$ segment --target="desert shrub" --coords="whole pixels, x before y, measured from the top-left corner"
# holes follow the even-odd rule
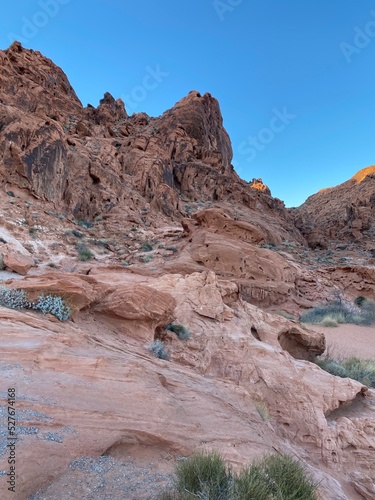
[[[360,307],[362,306],[367,299],[366,298],[362,296],[358,296],[354,301],[355,305],[359,306]]]
[[[76,237],[80,239],[84,237],[84,234],[81,232],[75,229],[74,228],[71,232],[71,234],[72,234]]]
[[[169,358],[169,353],[166,351],[164,343],[158,339],[158,340],[151,342],[147,345],[148,350],[151,351],[154,356],[159,359],[168,360]]]
[[[375,387],[375,361],[371,360],[363,360],[356,357],[352,357],[345,359],[338,360],[328,356],[323,356],[315,360],[316,364],[329,373],[344,378],[351,378],[369,387]]]
[[[146,263],[150,262],[153,258],[153,256],[151,255],[143,255],[145,256],[141,256],[139,260],[144,263]]]
[[[151,244],[147,243],[143,243],[141,249],[142,252],[149,252],[153,250],[153,248]]]
[[[81,243],[80,243],[76,246],[78,253],[78,257],[80,261],[86,261],[91,260],[94,256],[93,252],[85,245]]]
[[[285,311],[276,311],[275,314],[284,317],[284,318],[289,320],[293,320],[295,319],[293,315]]]
[[[178,463],[175,470],[174,490],[166,492],[159,496],[159,500],[192,500],[196,498],[206,500],[317,500],[316,492],[317,486],[301,464],[288,455],[268,455],[261,460],[254,462],[237,474],[232,473],[218,452],[198,454]]]
[[[320,324],[325,327],[337,327],[338,325],[337,321],[332,317],[328,316],[326,316],[321,320]]]
[[[24,290],[14,289],[9,289],[3,286],[0,286],[0,304],[1,306],[13,309],[19,309],[28,308],[29,304],[28,298],[26,293]]]
[[[66,300],[59,296],[49,295],[42,295],[37,297],[37,301],[31,305],[32,308],[39,311],[44,315],[48,313],[53,315],[61,321],[65,321],[69,319],[72,313],[71,308],[69,304]]]
[[[10,191],[7,191],[6,194],[11,197],[15,197],[15,196],[14,192]]]
[[[255,399],[254,402],[255,407],[259,415],[264,422],[268,421],[269,417],[269,410],[267,405],[264,401],[257,399]]]
[[[319,367],[331,374],[334,375],[344,378],[348,376],[347,371],[340,361],[339,361],[327,356],[319,358],[318,357],[315,361],[315,362]]]
[[[30,301],[25,290],[13,289],[9,289],[3,286],[0,286],[0,306],[7,307],[13,309],[31,309],[39,311],[43,314],[49,313],[57,317],[60,321],[64,321],[70,318],[72,312],[68,301],[60,296],[50,295],[39,295],[36,301]]]
[[[185,460],[178,462],[175,471],[176,478],[175,485],[176,491],[181,494],[190,493],[192,498],[202,498],[210,500],[224,500],[228,498],[230,487],[230,472],[228,471],[224,461],[220,455],[214,451],[210,453],[203,453],[195,455]]]
[[[164,328],[166,329],[173,332],[177,335],[180,340],[186,340],[190,339],[191,335],[190,331],[189,330],[186,326],[178,324],[170,323]]]
[[[347,323],[367,326],[373,324],[375,321],[375,303],[367,299],[360,300],[360,305],[357,303],[352,303],[346,300],[340,298],[328,304],[315,307],[301,314],[300,320],[304,323],[317,324],[325,326],[332,326],[330,325],[324,325],[324,321],[328,319],[338,324],[342,324]]]
[[[87,220],[81,219],[80,219],[76,221],[77,224],[84,229],[89,229],[93,227],[94,225],[93,223]]]
[[[316,483],[311,479],[302,465],[291,457],[287,455],[269,455],[259,462],[258,466],[265,476],[271,496],[271,498],[279,499],[308,500],[314,500],[317,498],[316,493]]]
[[[256,499],[259,500],[271,500],[271,497],[267,483],[265,479],[264,472],[257,464],[253,464],[241,471],[236,480],[233,489],[232,500],[239,500]]]

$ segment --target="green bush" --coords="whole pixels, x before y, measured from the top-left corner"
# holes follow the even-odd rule
[[[210,500],[223,500],[229,498],[230,481],[231,475],[220,455],[215,452],[198,454],[191,457],[186,460],[178,462],[175,472],[176,477],[175,488],[178,493],[189,493],[199,498],[204,498]]]
[[[191,500],[195,499],[214,500],[317,500],[316,484],[301,464],[287,455],[268,455],[261,460],[254,462],[237,474],[232,473],[218,452],[198,454],[178,463],[175,470],[174,490],[162,493],[158,500]]]
[[[371,360],[363,360],[356,357],[352,357],[341,360],[336,360],[328,356],[315,359],[316,364],[329,373],[344,378],[348,377],[358,381],[363,384],[369,387],[375,387],[375,361]]]
[[[165,329],[173,332],[177,335],[180,340],[187,340],[191,338],[191,334],[189,330],[186,326],[178,324],[170,323],[166,325]]]
[[[70,318],[72,311],[68,301],[62,297],[55,295],[47,294],[49,295],[41,295],[37,297],[36,301],[30,301],[25,290],[15,289],[9,289],[3,286],[0,286],[0,306],[1,306],[13,309],[30,309],[39,311],[44,315],[48,313],[52,314],[61,321],[65,321]]]
[[[141,249],[142,252],[149,252],[153,250],[153,248],[151,244],[147,243],[143,243]]]
[[[337,327],[338,325],[337,321],[332,317],[328,316],[326,316],[321,320],[320,324],[325,327]]]
[[[31,304],[31,308],[40,311],[44,315],[48,313],[53,315],[61,321],[65,321],[69,319],[72,313],[71,308],[69,304],[66,300],[59,296],[49,295],[42,295],[38,297],[36,302]]]
[[[367,299],[361,300],[356,299],[355,303],[351,303],[348,301],[339,299],[328,304],[315,307],[301,314],[300,320],[304,323],[315,324],[326,326],[335,326],[333,325],[325,325],[324,323],[327,319],[338,324],[344,324],[344,323],[368,326],[375,322],[375,303]]]
[[[158,339],[158,340],[151,342],[147,345],[148,350],[150,350],[155,357],[159,359],[168,360],[169,358],[169,353],[166,351],[164,343]]]
[[[94,257],[94,253],[84,244],[80,243],[76,246],[78,253],[78,257],[80,261],[86,261],[90,260]]]

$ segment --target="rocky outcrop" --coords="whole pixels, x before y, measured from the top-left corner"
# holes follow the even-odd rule
[[[141,208],[149,206],[152,212],[178,219],[187,212],[181,199],[204,202],[234,202],[256,212],[262,212],[279,218],[280,225],[293,232],[295,237],[301,238],[293,226],[283,203],[272,198],[268,189],[261,183],[248,183],[240,179],[231,165],[232,151],[230,140],[224,128],[218,101],[209,94],[202,95],[193,90],[159,118],[152,118],[143,113],[128,116],[121,100],[116,100],[107,92],[97,108],[90,105],[86,108],[82,106],[64,73],[40,53],[25,49],[16,41],[9,49],[0,53],[3,71],[0,77],[0,116],[1,120],[0,141],[0,177],[2,185],[26,189],[37,198],[52,202],[58,211],[71,214],[78,218],[93,218],[97,216],[112,215],[113,209],[119,209],[124,216],[135,217]]]
[[[63,475],[71,460],[84,456],[107,454],[119,457],[129,456],[135,443],[145,459],[158,459],[172,466],[177,458],[210,446],[220,451],[236,467],[271,450],[286,451],[308,463],[317,480],[323,499],[356,498],[354,487],[367,498],[371,498],[372,472],[359,464],[368,462],[373,444],[374,422],[365,411],[361,418],[351,420],[345,416],[344,404],[355,404],[358,398],[371,401],[374,395],[366,396],[366,388],[357,382],[332,376],[292,352],[297,344],[306,351],[324,349],[324,336],[301,330],[288,320],[268,314],[240,300],[224,302],[232,285],[218,281],[213,272],[197,273],[185,277],[177,274],[153,278],[131,274],[99,270],[91,276],[73,276],[69,286],[67,276],[60,280],[61,292],[85,289],[100,306],[100,314],[88,306],[71,322],[61,323],[35,313],[0,309],[0,346],[3,353],[0,368],[17,380],[19,428],[31,429],[28,433],[20,433],[17,445],[18,498],[25,498],[44,485]],[[189,326],[191,339],[184,342],[151,322],[144,326],[149,338],[163,338],[170,355],[170,362],[153,358],[145,345],[146,337],[123,333],[111,319],[120,317],[136,328],[145,316],[144,306],[150,307],[147,316],[159,317],[161,322],[167,319],[161,312],[161,296],[172,312],[174,321]],[[132,289],[137,297],[154,289],[155,304],[133,303],[133,310],[114,311],[114,293],[126,297],[125,290]],[[37,287],[37,278],[29,277],[28,288]],[[4,455],[0,460],[0,468],[6,469]],[[0,482],[1,491],[7,478],[2,475]],[[23,405],[21,397],[27,393],[27,405]],[[333,413],[339,408],[344,412],[337,416]],[[350,451],[353,446],[357,450],[354,458]],[[86,289],[88,279],[92,290]],[[338,469],[338,462],[346,465]],[[52,274],[50,281],[57,284]]]
[[[336,187],[325,189],[308,198],[304,204],[299,207],[290,210],[296,225],[308,241],[310,246],[314,248],[318,247],[325,248],[335,242],[360,242],[364,244],[368,243],[369,247],[373,247],[372,243],[375,233],[374,219],[375,213],[375,167],[373,166],[358,171],[351,179]]]

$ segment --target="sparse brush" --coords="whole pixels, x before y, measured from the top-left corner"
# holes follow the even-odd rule
[[[356,357],[352,357],[345,359],[335,359],[328,355],[316,359],[315,362],[319,367],[331,374],[337,376],[344,378],[348,377],[358,381],[363,384],[369,387],[375,387],[375,361],[371,360],[364,360]]]
[[[186,326],[178,324],[170,323],[166,325],[165,329],[173,332],[177,335],[180,340],[187,340],[191,338],[191,334],[189,330]]]
[[[80,261],[86,261],[90,260],[94,257],[94,253],[85,245],[81,243],[80,243],[76,246],[78,253],[78,257]]]
[[[153,250],[153,248],[151,244],[147,243],[143,243],[141,249],[142,252],[149,252]]]
[[[338,326],[338,322],[333,318],[329,316],[327,316],[322,319],[324,320],[321,320],[320,325],[324,326],[325,327],[336,327]]]
[[[152,353],[156,358],[164,360],[168,360],[169,358],[169,353],[166,351],[164,343],[158,339],[158,340],[151,342],[147,345],[148,350],[152,352]]]
[[[9,289],[3,286],[0,286],[0,304],[1,306],[13,309],[23,309],[28,307],[29,301],[26,293],[24,290],[14,289]]]
[[[39,311],[44,315],[48,313],[53,315],[61,321],[65,321],[69,319],[71,315],[72,311],[70,306],[68,302],[60,296],[48,295],[42,295],[38,297],[36,302],[32,304],[32,308]]]
[[[178,463],[175,470],[174,490],[165,492],[159,496],[159,500],[191,500],[195,499],[214,500],[317,500],[317,485],[299,462],[287,455],[268,455],[245,468],[238,474],[234,474],[226,465],[222,457],[216,452],[208,452],[194,455]]]
[[[44,315],[48,313],[52,314],[61,321],[65,321],[70,318],[72,311],[69,302],[61,296],[51,295],[41,295],[37,297],[36,301],[30,301],[25,290],[15,289],[9,289],[3,286],[0,286],[0,306],[1,306],[13,309],[30,309],[39,311]]]
[[[315,307],[301,314],[300,320],[304,323],[315,324],[326,326],[335,326],[334,323],[339,324],[346,324],[344,323],[368,326],[375,322],[375,303],[370,300],[360,297],[354,303],[342,298],[336,299],[328,304]]]
[[[285,318],[286,319],[290,320],[294,320],[295,319],[293,315],[285,311],[277,311],[274,313]]]
[[[175,470],[176,479],[175,484],[176,491],[180,494],[190,493],[192,498],[203,498],[219,500],[224,500],[228,498],[230,483],[230,475],[223,459],[217,452],[211,452],[194,455],[185,460],[178,462]]]

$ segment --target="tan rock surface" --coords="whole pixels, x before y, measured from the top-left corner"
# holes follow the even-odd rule
[[[309,362],[296,360],[280,347],[279,336],[288,329],[299,337],[298,328],[287,320],[266,314],[252,305],[238,301],[227,307],[221,298],[226,292],[213,273],[198,273],[185,277],[178,275],[149,278],[122,273],[122,277],[108,273],[91,276],[92,286],[101,288],[112,281],[115,290],[125,287],[149,287],[175,300],[175,321],[187,324],[192,332],[192,339],[184,343],[168,333],[166,340],[171,357],[169,362],[154,359],[145,347],[145,339],[121,334],[106,316],[87,309],[76,316],[75,321],[64,324],[44,318],[36,313],[1,309],[0,336],[3,368],[16,385],[20,427],[38,430],[21,435],[18,443],[19,499],[24,497],[63,474],[70,461],[80,456],[108,453],[127,457],[135,443],[143,450],[144,457],[185,455],[208,446],[220,450],[227,459],[239,465],[272,449],[292,452],[309,463],[322,483],[323,498],[347,498],[333,478],[338,478],[344,489],[349,488],[358,467],[351,461],[346,442],[353,443],[364,462],[374,441],[371,435],[375,422],[365,414],[354,422],[347,418],[345,427],[333,418],[327,423],[327,418],[336,408],[361,396],[363,388],[358,382],[333,377]],[[260,403],[266,407],[269,417],[263,422],[256,409]],[[362,479],[356,482],[357,488],[365,488],[370,476],[367,470]],[[154,325],[150,325],[149,338],[163,333]],[[213,312],[196,310],[206,301]],[[337,470],[337,463],[345,463],[345,470]],[[366,439],[362,438],[364,428],[368,429]],[[230,310],[231,314],[216,314]],[[108,302],[110,316],[112,308]]]
[[[32,257],[15,252],[7,253],[3,254],[3,262],[6,267],[12,271],[22,275],[26,275],[30,269],[34,266],[34,261]]]

